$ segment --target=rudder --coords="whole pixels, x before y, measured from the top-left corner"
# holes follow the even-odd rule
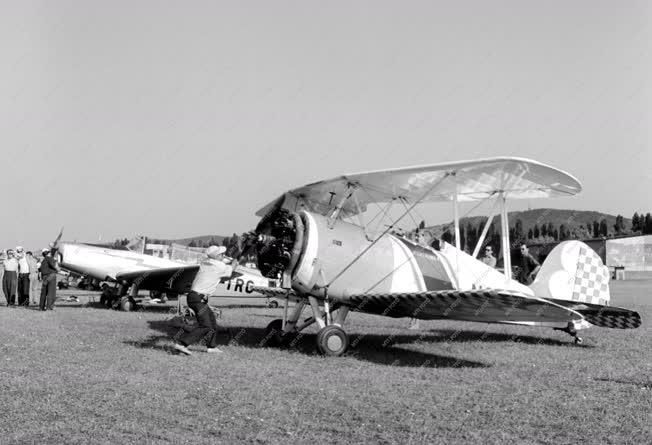
[[[535,280],[529,287],[534,291],[536,296],[545,298],[580,302],[605,306],[609,305],[610,298],[609,285],[609,271],[595,251],[581,241],[564,241],[556,246],[550,253],[544,262]]]

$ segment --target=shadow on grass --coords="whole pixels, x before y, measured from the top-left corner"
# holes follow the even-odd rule
[[[143,349],[153,349],[165,352],[169,354],[177,354],[178,352],[173,349],[170,340],[171,337],[166,335],[152,335],[143,340],[131,340],[123,341],[123,343],[132,346]]]
[[[351,345],[346,355],[377,364],[400,367],[457,368],[467,368],[490,367],[484,363],[446,356],[405,349],[394,345],[413,343],[419,339],[417,335],[392,336],[373,334],[367,334],[362,336],[350,336]],[[159,349],[168,352],[172,351],[170,344],[172,337],[184,328],[178,324],[174,324],[167,320],[151,320],[147,322],[152,329],[166,334],[166,336],[152,336],[140,341],[126,341],[125,343],[135,347]],[[264,328],[236,326],[231,326],[227,329],[230,334],[222,336],[225,343],[255,348],[266,348],[270,347],[265,340],[266,333]],[[316,334],[303,332],[295,336],[283,349],[290,350],[307,355],[317,355],[316,348]],[[167,344],[163,344],[163,339],[167,339]]]
[[[619,384],[632,385],[637,386],[643,389],[652,389],[652,381],[646,382],[637,381],[631,380],[616,379],[606,378],[593,378],[594,381],[613,383]]]
[[[572,346],[584,348],[593,348],[596,346],[585,344],[577,345],[573,343],[572,339],[569,335],[566,341],[550,338],[540,337],[528,335],[522,335],[486,332],[488,331],[466,330],[436,329],[427,331],[436,335],[428,335],[420,337],[420,341],[431,343],[462,342],[469,342],[473,341],[484,342],[504,342],[521,343],[533,345],[562,346]]]

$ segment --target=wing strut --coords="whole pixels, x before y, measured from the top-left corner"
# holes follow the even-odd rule
[[[506,196],[504,191],[500,191],[499,197],[501,216],[501,235],[504,270],[504,274],[508,280],[512,278],[511,267],[511,255],[509,235],[509,229],[508,218],[506,208]]]
[[[461,250],[460,230],[459,223],[459,217],[458,194],[458,188],[456,178],[454,178],[454,183],[455,181],[453,195],[454,217],[454,225],[455,241],[455,245],[458,250]],[[455,177],[455,172],[451,174]]]
[[[337,274],[324,286],[325,292],[327,292],[331,284],[341,276],[381,239],[394,228],[395,225],[402,220],[405,216],[411,212],[413,208],[429,195],[432,191],[451,175],[451,173],[447,173],[430,187],[421,195],[419,199],[415,200],[413,204],[384,230],[381,234],[366,247]]]
[[[477,242],[472,255],[476,259],[481,248],[483,244],[489,228],[492,222],[496,212],[496,208],[499,201],[495,201],[488,216],[488,218],[481,233],[481,235]]]

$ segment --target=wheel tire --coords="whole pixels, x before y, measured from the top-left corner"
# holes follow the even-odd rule
[[[279,306],[278,302],[275,300],[270,300],[268,303],[268,308],[278,308]]]
[[[263,341],[263,345],[272,347],[276,347],[280,346],[283,342],[282,327],[283,323],[282,319],[275,319],[267,325],[265,331],[265,335]]]
[[[349,339],[347,334],[341,327],[334,325],[329,325],[320,330],[317,336],[317,345],[320,352],[325,355],[332,356],[340,356],[345,353],[349,345]]]
[[[120,301],[120,308],[122,311],[129,312],[135,309],[136,303],[132,298],[128,297],[122,297]]]

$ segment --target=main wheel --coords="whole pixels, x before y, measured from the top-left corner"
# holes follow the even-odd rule
[[[340,327],[336,325],[329,325],[320,330],[317,336],[317,344],[318,348],[322,354],[332,356],[341,356],[347,350],[349,343],[349,338],[345,331]]]
[[[282,329],[283,323],[282,319],[275,319],[268,324],[265,330],[265,335],[263,340],[263,344],[268,346],[275,347],[280,346],[283,341]]]
[[[136,303],[131,297],[122,297],[120,301],[120,309],[123,311],[127,312],[131,311],[135,309]]]

